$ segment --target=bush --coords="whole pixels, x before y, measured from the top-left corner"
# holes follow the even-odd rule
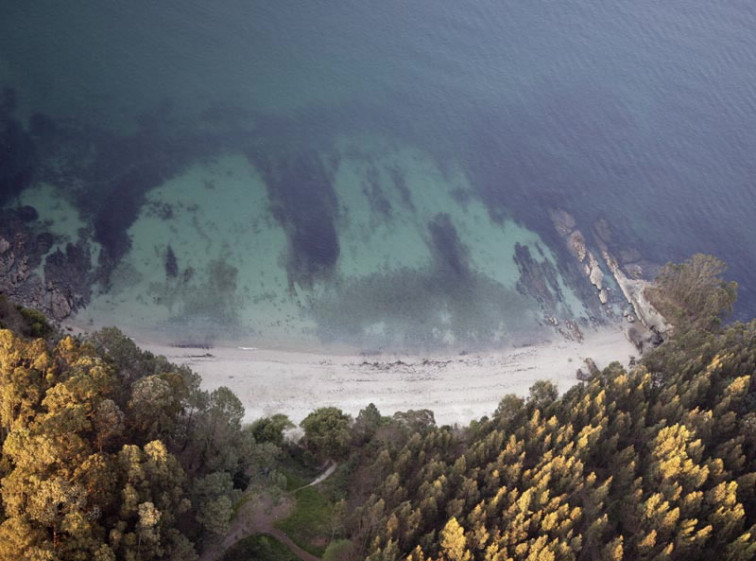
[[[12,304],[4,295],[0,295],[0,328],[5,329],[9,329],[26,337],[41,338],[46,338],[54,333],[54,329],[49,323],[46,317],[40,312],[36,310]]]

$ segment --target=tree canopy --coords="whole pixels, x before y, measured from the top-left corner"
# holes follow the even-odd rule
[[[195,559],[197,547],[226,530],[239,490],[233,487],[240,474],[252,473],[261,456],[251,435],[241,429],[242,405],[226,387],[208,393],[200,390],[198,376],[141,350],[118,331],[110,329],[98,333],[87,342],[65,337],[53,345],[41,339],[29,340],[7,330],[0,330],[0,498],[0,560],[64,560],[85,559],[108,560]]]
[[[682,263],[670,263],[664,266],[656,278],[652,286],[646,290],[646,295],[657,310],[680,331],[695,329],[711,331],[720,327],[723,319],[732,312],[737,296],[737,283],[723,280],[722,276],[728,268],[724,262],[711,255],[696,254]]]
[[[301,425],[305,432],[305,443],[318,455],[323,458],[340,458],[346,455],[349,450],[350,433],[349,429],[351,421],[350,417],[335,407],[324,407],[315,410],[302,421]]]

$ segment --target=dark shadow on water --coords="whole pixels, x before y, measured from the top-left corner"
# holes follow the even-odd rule
[[[311,287],[314,281],[328,278],[332,273],[341,251],[335,224],[338,202],[328,173],[318,154],[310,150],[293,150],[278,154],[266,153],[260,150],[250,150],[246,155],[260,173],[266,184],[272,215],[285,230],[289,241],[289,253],[286,266],[290,285],[298,285],[306,288]]]
[[[17,103],[15,90],[8,87],[0,88],[0,206],[18,194],[31,183],[37,159],[34,144],[31,139],[15,116],[15,112]]]
[[[445,213],[435,215],[428,225],[430,236],[430,249],[435,258],[437,268],[442,278],[448,278],[461,284],[469,283],[469,250],[462,242],[449,214]]]
[[[95,240],[102,244],[100,282],[104,282],[131,246],[127,231],[139,215],[149,192],[191,165],[229,151],[244,151],[266,181],[272,215],[286,231],[290,247],[285,261],[290,284],[304,288],[333,281],[340,254],[339,205],[332,181],[340,160],[334,148],[336,137],[362,134],[383,135],[400,146],[413,146],[431,157],[442,172],[461,171],[471,183],[471,191],[460,192],[457,202],[462,206],[475,197],[484,203],[495,222],[509,217],[537,233],[558,257],[556,267],[583,301],[596,297],[557,236],[547,210],[561,207],[573,214],[586,231],[600,218],[608,219],[615,234],[611,249],[637,248],[650,261],[680,260],[697,251],[709,251],[730,262],[733,275],[743,286],[738,309],[744,319],[753,315],[756,283],[752,229],[746,229],[754,197],[750,180],[756,167],[742,156],[751,148],[744,139],[742,148],[695,139],[695,128],[673,98],[659,101],[655,111],[674,116],[664,129],[648,129],[624,97],[601,86],[570,87],[543,81],[528,98],[510,105],[477,105],[457,92],[430,92],[410,85],[372,100],[362,99],[331,106],[314,105],[286,115],[262,115],[221,104],[208,108],[191,128],[187,119],[173,119],[170,101],[145,112],[136,133],[91,130],[37,114],[26,131],[15,118],[13,96],[7,92],[0,101],[0,201],[8,201],[38,177],[62,187],[87,221]],[[351,309],[332,300],[313,306],[313,314],[321,319],[324,337],[350,336],[348,326],[361,336],[370,325],[384,321],[396,332],[386,338],[432,341],[439,311],[451,308],[453,330],[462,338],[478,329],[455,304],[457,300],[482,314],[482,325],[493,327],[483,297],[516,302],[470,272],[465,246],[446,213],[424,226],[435,261],[434,270],[376,275],[333,289],[365,313],[335,321],[335,309],[349,317]],[[390,172],[397,196],[392,199],[369,172],[354,188],[366,191],[374,215],[390,220],[402,206],[415,211],[415,204],[401,168]],[[726,139],[727,124],[711,123],[712,132]],[[395,303],[402,300],[416,315],[408,319]],[[728,182],[737,178],[736,170],[745,177],[731,193]],[[365,290],[366,307],[360,308],[357,288]],[[414,301],[430,306],[433,312],[423,313]],[[379,277],[392,287],[391,292],[377,285]],[[727,159],[729,167],[716,167],[718,159]],[[697,182],[697,189],[687,189],[687,181]],[[470,339],[488,337],[480,331]],[[513,315],[500,307],[495,313]]]
[[[488,348],[516,342],[539,331],[539,326],[529,318],[534,306],[533,301],[473,271],[463,280],[442,276],[438,270],[431,268],[426,270],[403,269],[388,273],[375,273],[354,280],[336,283],[328,295],[311,304],[310,312],[318,325],[317,333],[325,343],[342,343],[367,348],[432,350],[442,348]]]

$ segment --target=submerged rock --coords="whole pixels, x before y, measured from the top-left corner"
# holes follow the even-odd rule
[[[169,278],[177,278],[179,271],[179,269],[176,257],[171,245],[168,245],[166,250],[165,261],[165,266],[166,276]]]
[[[55,237],[49,232],[42,232],[36,236],[36,246],[37,251],[41,254],[46,254],[53,246],[55,241]]]
[[[48,141],[53,140],[58,131],[58,126],[54,119],[45,114],[37,112],[37,113],[32,114],[29,120],[29,133],[37,140]]]
[[[299,285],[309,288],[316,280],[329,277],[335,269],[340,253],[340,245],[335,223],[338,205],[336,193],[326,169],[317,154],[310,150],[293,151],[275,157],[255,151],[247,152],[247,157],[264,178],[273,216],[285,230],[289,243],[289,253],[287,261],[287,270],[290,286]]]
[[[436,259],[437,266],[442,277],[449,275],[457,279],[469,275],[469,267],[468,248],[463,244],[450,216],[444,212],[435,216],[427,226],[431,236],[431,249]]]
[[[609,245],[612,241],[612,231],[611,227],[609,223],[605,218],[600,218],[594,225],[594,230],[597,237],[604,243]]]
[[[28,205],[19,207],[16,211],[17,215],[21,221],[26,222],[32,222],[38,219],[38,212],[35,207]]]
[[[563,237],[565,237],[573,231],[576,225],[576,221],[572,215],[566,211],[561,209],[550,209],[549,214],[558,233]]]
[[[516,243],[514,259],[520,272],[520,279],[517,284],[517,290],[521,293],[532,297],[541,304],[547,314],[553,316],[557,311],[557,306],[563,299],[560,287],[559,287],[557,270],[551,262],[547,260],[539,261],[534,258],[528,246]]]
[[[588,252],[585,239],[582,233],[578,229],[577,231],[572,232],[567,239],[567,249],[574,255],[578,262],[583,263]]]

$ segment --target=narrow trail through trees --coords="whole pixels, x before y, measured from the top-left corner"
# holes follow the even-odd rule
[[[324,471],[316,478],[311,482],[290,492],[293,494],[302,489],[305,488],[317,485],[324,481],[334,473],[338,465],[334,460],[328,460],[323,467]]]
[[[229,530],[221,541],[216,546],[207,548],[198,561],[216,561],[221,558],[226,551],[238,542],[252,535],[259,534],[269,535],[283,544],[295,555],[304,561],[321,561],[319,558],[302,549],[291,540],[287,534],[275,527],[275,522],[290,515],[296,504],[295,493],[304,488],[320,484],[333,474],[338,466],[334,460],[328,460],[324,466],[323,472],[311,482],[285,494],[278,502],[269,493],[252,497],[241,506]]]

